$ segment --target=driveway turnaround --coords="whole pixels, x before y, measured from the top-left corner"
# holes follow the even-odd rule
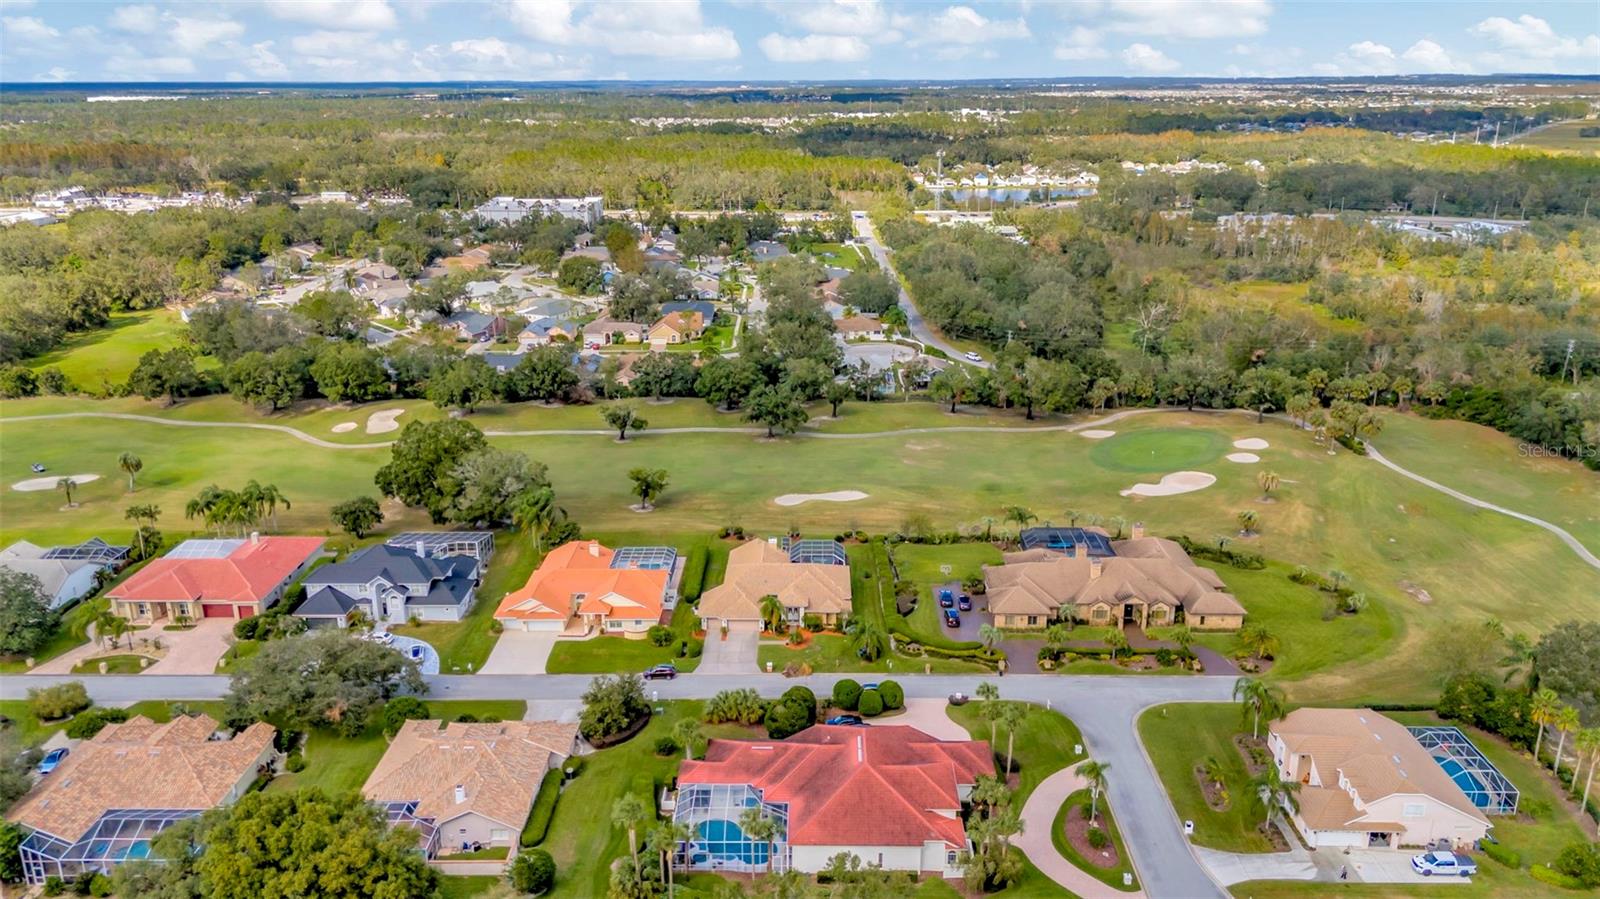
[[[902,714],[875,719],[869,723],[882,726],[911,726],[937,739],[966,741],[972,739],[966,729],[951,719],[946,711],[948,706],[947,700],[939,698],[917,698],[906,700]]]
[[[747,675],[758,670],[758,653],[760,625],[754,622],[731,622],[726,639],[710,633],[704,643],[701,661],[693,674],[729,675],[742,674]]]
[[[1056,883],[1082,899],[1117,899],[1121,897],[1144,899],[1143,891],[1121,891],[1107,885],[1071,863],[1055,849],[1052,839],[1052,828],[1056,815],[1069,795],[1087,787],[1087,783],[1077,772],[1079,762],[1048,777],[1034,789],[1021,812],[1023,831],[1013,842],[1038,869]]]
[[[1188,843],[1161,784],[1138,739],[1135,723],[1144,708],[1172,702],[1231,702],[1233,677],[1013,675],[987,681],[998,685],[1004,699],[1028,701],[1058,710],[1072,719],[1083,734],[1087,752],[1116,766],[1108,784],[1108,798],[1125,826],[1126,844],[1147,896],[1157,899],[1196,899],[1226,896],[1222,887],[1199,862]],[[77,676],[26,675],[0,679],[0,698],[24,698],[27,688],[81,680],[97,703],[108,704],[154,699],[193,700],[222,698],[228,691],[228,678],[219,676]],[[579,699],[593,678],[588,675],[481,675],[425,677],[431,699]],[[821,695],[831,694],[833,683],[848,675],[817,675],[800,679],[753,675],[747,669],[735,674],[697,673],[674,680],[652,682],[650,689],[663,700],[708,698],[723,690],[753,687],[766,697],[776,697],[798,683]],[[957,691],[972,695],[983,678],[961,675],[903,675],[897,678],[909,698],[941,699]]]

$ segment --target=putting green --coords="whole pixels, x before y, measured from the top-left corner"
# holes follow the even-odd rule
[[[1096,443],[1089,451],[1090,460],[1102,468],[1115,471],[1168,473],[1203,465],[1217,460],[1229,447],[1229,438],[1219,432],[1202,428],[1149,428],[1125,432]]]

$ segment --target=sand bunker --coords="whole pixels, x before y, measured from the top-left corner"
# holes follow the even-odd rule
[[[354,430],[359,426],[354,422],[343,422],[332,426],[331,431],[334,433],[346,433]]]
[[[868,494],[857,490],[844,490],[823,493],[807,494],[787,494],[776,497],[774,501],[778,506],[795,506],[812,501],[839,502],[847,502],[860,500],[868,498]]]
[[[1122,496],[1168,496],[1197,491],[1210,486],[1218,479],[1213,475],[1207,473],[1194,471],[1182,471],[1166,475],[1156,484],[1140,483],[1120,492]]]
[[[1238,449],[1245,450],[1261,450],[1269,448],[1269,444],[1267,440],[1260,438],[1244,438],[1233,442],[1233,446]]]
[[[1228,454],[1225,458],[1229,461],[1237,463],[1248,464],[1259,463],[1260,457],[1254,453],[1242,452]]]
[[[1079,432],[1083,437],[1094,440],[1100,440],[1115,436],[1116,432],[1112,430],[1092,429]]]
[[[19,481],[12,486],[14,490],[25,492],[34,492],[52,490],[56,489],[58,482],[64,477],[69,478],[79,485],[98,480],[101,476],[97,474],[75,474],[71,475],[53,475]]]
[[[375,434],[391,432],[399,429],[398,417],[404,414],[405,409],[390,409],[373,413],[369,418],[366,425],[366,433]]]

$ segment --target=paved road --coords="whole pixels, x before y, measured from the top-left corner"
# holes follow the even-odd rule
[[[1231,700],[1234,679],[1225,677],[1115,677],[1014,675],[995,680],[1005,699],[1025,700],[1052,707],[1070,717],[1083,733],[1088,754],[1113,761],[1107,792],[1119,818],[1125,822],[1129,848],[1148,897],[1183,899],[1225,896],[1193,855],[1157,776],[1138,739],[1135,724],[1138,714],[1148,707],[1170,702]],[[152,699],[218,699],[227,692],[227,678],[212,676],[113,676],[78,678],[32,675],[0,680],[0,698],[21,698],[27,688],[76,679],[84,682],[97,703],[121,703]],[[481,675],[427,677],[432,697],[440,699],[519,699],[535,701],[577,700],[592,679],[587,675]],[[707,698],[724,689],[752,687],[773,698],[798,682],[825,696],[842,675],[822,675],[792,680],[771,676],[695,674],[672,681],[652,681],[647,687],[657,699]],[[912,675],[899,678],[909,698],[939,698],[958,691],[973,694],[980,679],[968,676]]]
[[[989,368],[988,362],[972,362],[966,359],[962,353],[934,333],[915,306],[902,283],[899,288],[899,305],[906,317],[909,330],[914,338],[928,346],[936,347],[944,352],[952,359],[983,368]],[[900,282],[886,249],[878,238],[875,230],[866,212],[852,212],[852,218],[858,238],[867,248],[873,257],[884,270],[895,277],[897,284]]]

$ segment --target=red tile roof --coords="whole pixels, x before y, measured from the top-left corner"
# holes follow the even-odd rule
[[[818,725],[782,741],[710,740],[704,760],[686,760],[680,768],[678,784],[747,784],[762,791],[764,802],[787,803],[790,845],[919,845],[939,839],[955,849],[967,845],[960,817],[960,786],[974,784],[979,775],[994,773],[993,753],[986,741],[941,741],[909,726],[854,727]]]
[[[154,561],[107,593],[113,599],[133,601],[212,601],[261,602],[325,545],[324,537],[268,536],[254,540],[246,539],[225,558],[173,558],[169,555]]]

